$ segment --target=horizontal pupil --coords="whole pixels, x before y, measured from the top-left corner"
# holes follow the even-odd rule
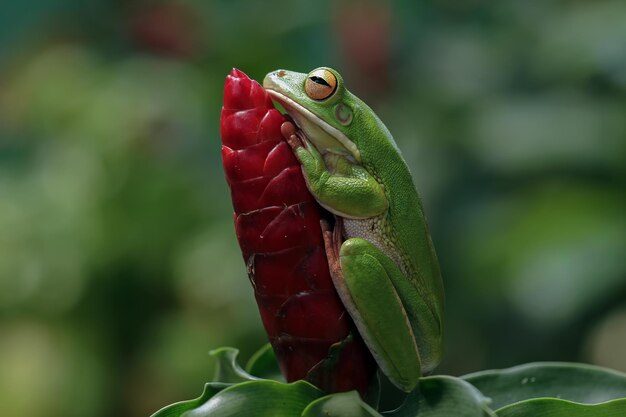
[[[324,78],[316,76],[312,76],[308,78],[310,79],[310,80],[318,84],[330,87],[330,86],[326,80]]]

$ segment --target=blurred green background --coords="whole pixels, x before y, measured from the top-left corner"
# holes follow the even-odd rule
[[[455,375],[536,360],[586,361],[626,371],[626,22],[626,3],[620,0],[531,2],[474,0],[400,1],[389,2],[323,1],[84,1],[37,0],[5,3],[0,9],[0,415],[8,417],[146,416],[168,403],[197,396],[213,371],[207,351],[222,345],[239,346],[244,360],[266,340],[234,234],[229,196],[222,172],[218,123],[224,78],[233,66],[260,80],[269,70],[284,68],[306,72],[322,64],[338,68],[349,88],[372,106],[392,131],[410,166],[424,202],[444,274],[447,296],[447,356],[437,372]]]

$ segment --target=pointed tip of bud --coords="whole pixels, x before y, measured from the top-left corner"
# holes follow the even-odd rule
[[[236,68],[232,68],[231,72],[230,72],[229,76],[237,78],[248,78],[246,74],[240,70]]]

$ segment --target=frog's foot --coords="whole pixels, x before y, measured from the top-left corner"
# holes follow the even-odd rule
[[[294,152],[298,149],[305,146],[306,140],[302,131],[291,121],[285,121],[281,126],[281,133]]]
[[[327,220],[321,220],[320,223],[322,231],[329,268],[330,276],[339,277],[341,281],[343,279],[340,262],[339,255],[342,242],[342,237],[341,233],[343,225],[342,225],[342,217],[335,216],[334,229]]]

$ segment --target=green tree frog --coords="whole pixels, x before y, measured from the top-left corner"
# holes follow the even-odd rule
[[[443,288],[438,261],[424,216],[420,200],[407,165],[388,129],[367,105],[347,90],[339,73],[331,68],[321,67],[307,74],[281,70],[269,73],[262,83],[272,98],[283,106],[295,124],[285,121],[281,130],[299,160],[308,188],[319,204],[335,215],[336,220],[334,230],[327,224],[322,225],[331,275],[338,293],[380,368],[393,384],[405,391],[413,390],[421,374],[430,373],[439,362],[442,353],[443,315]]]

